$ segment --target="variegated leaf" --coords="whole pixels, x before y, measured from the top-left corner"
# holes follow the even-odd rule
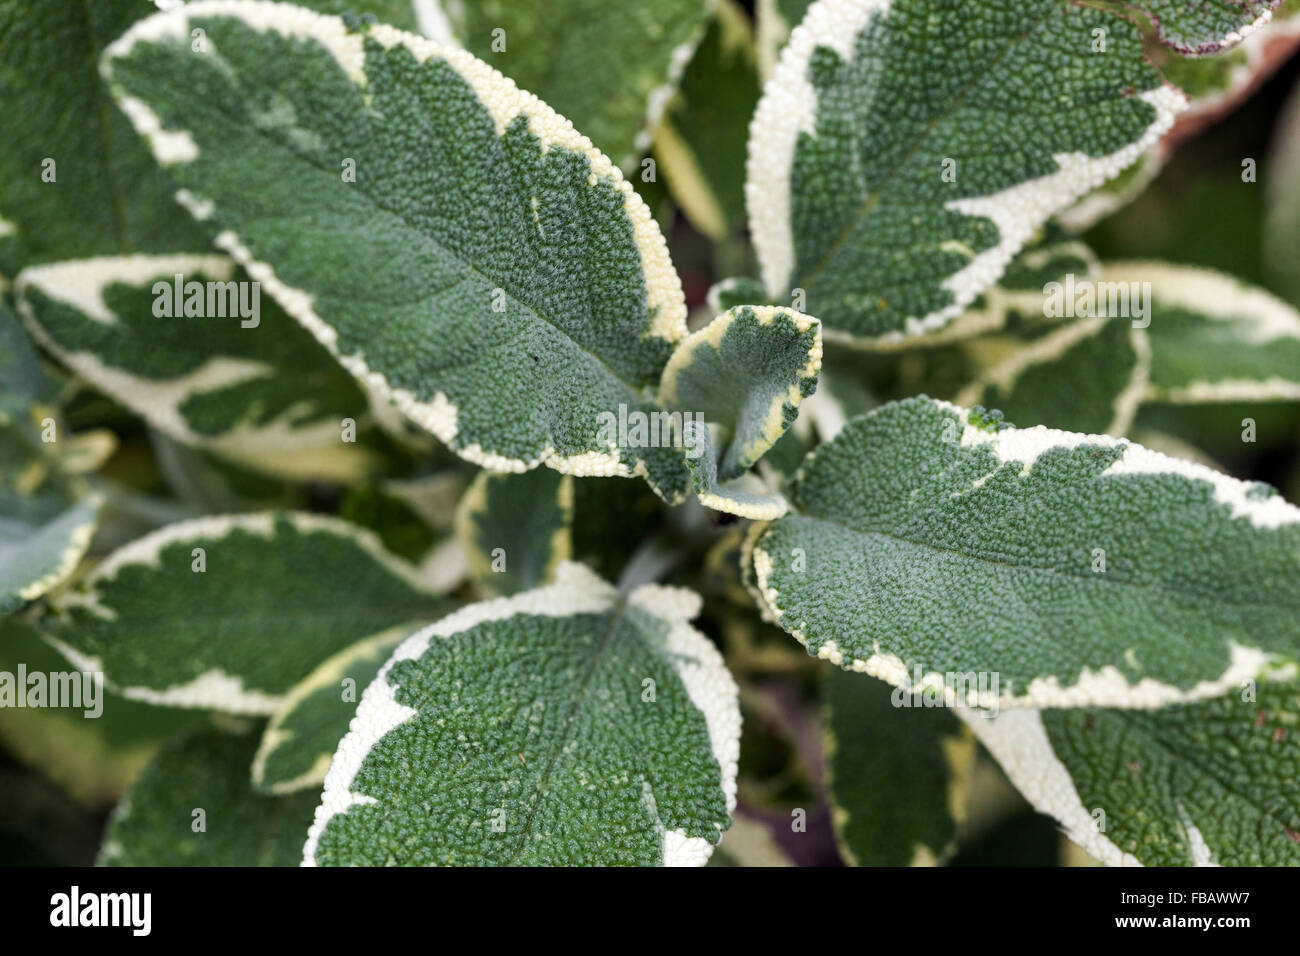
[[[364,639],[338,652],[320,664],[286,695],[268,723],[252,764],[252,779],[255,790],[265,793],[284,794],[322,785],[338,743],[346,733],[362,693],[400,642],[412,633],[412,626],[399,626]]]
[[[1185,99],[1143,61],[1140,31],[1123,17],[1061,0],[987,0],[956,5],[933,0],[817,0],[794,32],[765,91],[751,128],[747,188],[750,224],[768,294],[777,302],[802,289],[808,310],[822,319],[829,336],[888,341],[943,328],[990,286],[1048,217],[1130,165],[1171,126]],[[1107,55],[1096,55],[1092,46],[1099,29],[1107,37]]]
[[[470,575],[479,589],[488,595],[510,595],[542,585],[551,579],[558,565],[572,557],[573,479],[548,470],[538,470],[520,475],[480,473],[471,484],[456,509],[456,534],[467,556]]]
[[[1300,511],[1263,484],[1249,484],[1111,437],[1005,426],[997,417],[922,398],[892,403],[851,422],[836,439],[812,452],[789,492],[796,513],[759,530],[750,552],[755,585],[766,611],[817,655],[900,686],[935,686],[950,700],[1007,706],[1105,706],[1150,708],[1216,696],[1257,675],[1272,658],[1300,656]]]
[[[353,31],[337,20],[284,4],[195,2],[145,21],[109,47],[104,65],[113,89],[172,176],[192,194],[191,209],[208,217],[219,243],[355,374],[467,459],[501,471],[521,471],[543,463],[569,474],[644,475],[670,501],[686,494],[687,470],[676,448],[623,448],[598,439],[600,413],[640,408],[686,328],[682,291],[659,229],[619,171],[563,118],[474,57],[380,25]],[[204,29],[205,52],[191,52],[191,29]]]
[[[743,228],[745,218],[743,176],[748,127],[760,94],[752,29],[745,13],[734,0],[718,0],[715,14],[684,73],[679,88],[655,134],[654,153],[671,196],[696,228],[715,241],[723,241]],[[736,304],[758,302],[752,298]]]
[[[369,453],[355,438],[370,415],[365,396],[350,375],[301,327],[224,255],[136,256],[63,262],[24,270],[16,282],[21,312],[36,339],[75,372],[173,439],[200,447],[254,468],[294,478],[358,479],[372,464]]]
[[[581,565],[565,564],[553,584],[509,598],[474,604],[404,641],[365,693],[351,729],[336,753],[303,855],[306,864],[636,864],[699,865],[706,862],[734,810],[740,723],[737,689],[714,646],[687,622],[700,611],[700,599],[686,590],[649,585],[623,597]]]
[[[1206,865],[1284,866],[1300,864],[1300,781],[1295,772],[1300,753],[1296,724],[1300,717],[1300,691],[1293,664],[1271,670],[1220,698],[1148,711],[1089,709],[1006,711],[991,720],[963,713],[972,729],[1035,808],[1055,818],[1072,840],[1106,864],[1169,866]]]
[[[207,708],[238,713],[271,714],[320,661],[366,636],[407,621],[431,620],[446,612],[447,604],[410,566],[387,553],[371,533],[334,518],[290,512],[203,518],[169,525],[110,554],[79,586],[51,603],[58,616],[48,621],[49,640],[82,670],[103,672],[109,685],[128,698],[170,706]]]
[[[672,356],[664,371],[659,394],[662,404],[685,415],[686,447],[697,494],[706,506],[748,517],[773,517],[784,511],[784,501],[760,488],[736,483],[783,435],[794,420],[804,399],[815,391],[823,357],[819,321],[788,309],[766,306],[739,306],[726,312],[689,337]]]
[[[613,4],[603,0],[551,0],[544,4],[521,3],[515,0],[431,0],[441,9],[443,25],[466,49],[554,107],[590,136],[596,147],[626,168],[649,147],[656,127],[704,29],[710,0],[623,0]],[[425,28],[436,40],[438,31]]]

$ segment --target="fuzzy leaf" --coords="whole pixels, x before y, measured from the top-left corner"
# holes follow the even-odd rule
[[[1096,858],[1108,864],[1293,866],[1300,863],[1300,783],[1294,770],[1300,755],[1296,723],[1300,715],[1300,688],[1291,664],[1220,698],[1153,711],[1090,709],[1005,711],[992,720],[968,717],[970,726],[1035,808],[1058,819],[1069,837]]]
[[[1280,0],[1197,0],[1193,4],[1183,0],[1129,0],[1117,6],[1141,10],[1151,18],[1160,40],[1182,53],[1197,56],[1215,53],[1234,45],[1251,33],[1268,23]]]
[[[114,90],[173,177],[196,197],[191,207],[210,215],[221,246],[361,379],[466,458],[495,470],[520,471],[544,463],[569,474],[643,474],[670,501],[684,497],[688,474],[676,448],[626,449],[598,440],[600,412],[639,407],[686,330],[683,294],[658,227],[618,170],[565,120],[474,57],[380,25],[350,33],[340,21],[282,4],[191,4],[143,22],[110,47],[104,64]],[[191,28],[204,29],[208,50],[199,56],[189,50]]]
[[[457,507],[456,533],[468,557],[469,572],[480,589],[488,595],[509,595],[534,588],[550,580],[557,566],[572,556],[573,480],[549,470],[538,470],[521,475],[501,475],[483,472],[476,477]]]
[[[710,5],[704,0],[621,0],[616,5],[603,0],[551,0],[544,4],[520,3],[516,0],[452,0],[443,4],[451,32],[474,54],[567,116],[590,137],[597,147],[625,167],[649,146],[663,109],[703,30]]]
[[[764,306],[741,306],[728,311],[692,335],[675,352],[664,371],[659,398],[665,406],[682,412],[693,427],[686,443],[696,457],[688,457],[697,493],[704,505],[748,517],[772,517],[784,511],[784,501],[760,488],[751,490],[736,482],[781,438],[795,418],[804,399],[815,391],[823,353],[818,320],[788,309]]]
[[[263,470],[292,477],[358,478],[369,465],[363,446],[342,440],[344,419],[365,422],[369,407],[359,387],[321,346],[269,298],[253,297],[251,279],[223,255],[196,256],[138,256],[66,262],[26,269],[17,280],[20,308],[34,336],[61,361],[168,436]],[[187,300],[203,314],[185,314]],[[178,274],[182,291],[174,292]]]
[[[755,584],[766,610],[817,655],[899,685],[942,685],[948,697],[1013,706],[1086,706],[1153,707],[1214,696],[1259,673],[1271,655],[1300,656],[1300,512],[1265,485],[1246,483],[1111,437],[999,426],[994,417],[921,397],[891,404],[851,422],[835,440],[810,455],[789,493],[798,513],[758,530],[751,557]],[[996,674],[998,691],[976,696],[970,677]]]
[[[624,599],[582,565],[565,564],[552,585],[511,598],[475,604],[404,641],[365,693],[351,729],[338,748],[304,853],[306,864],[704,864],[728,824],[734,807],[740,723],[737,689],[714,646],[687,623],[700,610],[699,598],[684,590],[647,585]]]
[[[1132,163],[1171,126],[1185,99],[1142,60],[1141,33],[1127,19],[1062,0],[988,0],[960,5],[931,0],[818,0],[794,33],[762,97],[751,129],[747,189],[750,224],[769,296],[782,302],[793,288],[805,290],[807,310],[821,317],[829,336],[887,341],[944,327],[990,286],[1048,217]],[[1107,36],[1107,55],[1093,53],[1094,30]]]
[[[399,626],[362,640],[342,650],[323,662],[287,694],[267,725],[252,765],[252,779],[255,790],[265,793],[283,794],[322,785],[338,742],[347,732],[361,694],[400,642],[411,634],[412,626]]]
[[[320,661],[366,636],[407,621],[432,620],[448,607],[408,566],[384,551],[374,535],[336,519],[290,512],[203,518],[169,525],[114,552],[94,569],[79,588],[51,602],[59,617],[49,622],[50,640],[82,670],[102,671],[108,684],[128,698],[172,706],[209,708],[239,713],[271,714]]]
[[[845,859],[857,866],[934,865],[953,854],[957,827],[963,821],[976,752],[973,737],[953,715],[942,706],[927,706],[921,697],[835,669],[828,675],[824,691],[830,798],[838,843]]]
[[[110,818],[97,864],[106,866],[294,866],[300,861],[302,843],[318,796],[312,791],[273,798],[252,792],[247,773],[258,739],[256,733],[240,736],[208,730],[163,746]],[[196,811],[202,811],[203,829],[198,829]]]

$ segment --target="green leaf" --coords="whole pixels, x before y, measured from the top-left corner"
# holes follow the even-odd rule
[[[1295,269],[1295,250],[1300,241],[1300,89],[1294,89],[1281,110],[1274,128],[1273,141],[1264,168],[1267,193],[1262,246],[1264,265],[1270,286],[1280,293],[1292,304],[1300,306],[1300,270]],[[1300,33],[1300,13],[1292,21]]]
[[[854,866],[937,865],[955,852],[957,827],[964,819],[976,752],[973,735],[941,704],[873,680],[865,680],[838,669],[828,673],[824,693],[826,712],[825,736],[832,815],[841,855]]]
[[[1128,320],[1101,316],[1075,321],[1032,341],[983,373],[978,380],[956,394],[955,402],[968,406],[981,405],[999,408],[1011,419],[1026,425],[1043,424],[1073,431],[1122,435],[1128,431],[1148,385],[1150,346],[1146,335]]]
[[[1300,400],[1300,313],[1272,295],[1211,270],[1152,262],[1108,262],[1095,280],[1058,283],[1059,300],[1050,315],[1057,316],[1063,303],[1069,316],[1085,316],[1031,342],[992,367],[954,397],[957,404],[994,406],[1021,424],[1043,424],[1084,432],[1127,433],[1141,402],[1191,404]]]
[[[103,672],[109,685],[128,698],[171,706],[208,708],[239,713],[270,714],[317,663],[366,636],[407,621],[435,619],[447,606],[409,566],[385,552],[373,534],[333,518],[289,512],[203,518],[169,525],[116,551],[98,565],[77,590],[63,594],[51,603],[60,616],[48,622],[51,642],[82,670]]]
[[[986,0],[976,7],[929,0],[818,0],[796,30],[767,86],[751,127],[747,189],[750,224],[768,295],[782,302],[793,289],[805,290],[807,310],[821,317],[829,336],[892,342],[946,326],[990,286],[1048,217],[1137,160],[1172,124],[1185,99],[1142,60],[1142,36],[1129,20],[1062,0]],[[1094,33],[1105,30],[1107,55],[1093,53]]]
[[[344,439],[345,421],[351,419],[353,433],[368,419],[368,402],[355,382],[315,340],[268,297],[263,303],[258,287],[224,255],[137,256],[66,262],[26,269],[16,280],[20,308],[35,338],[72,370],[170,437],[265,471],[296,478],[327,477],[356,480],[373,464],[363,446]]]
[[[710,4],[702,0],[623,0],[615,5],[602,0],[551,0],[544,4],[520,3],[516,0],[477,0],[467,3],[454,0],[445,4],[447,24],[469,51],[569,117],[601,150],[625,167],[647,148],[666,104],[703,31]]]
[[[5,66],[0,72],[0,102],[6,104],[5,148],[0,151],[0,234],[16,240],[17,252],[0,260],[0,267],[12,274],[20,264],[136,252],[202,251],[210,246],[208,237],[175,202],[176,187],[156,165],[124,116],[111,102],[95,64],[106,44],[155,8],[147,2],[55,4],[0,0],[0,48],[5,51]]]
[[[992,720],[969,717],[971,727],[1035,808],[1056,818],[1070,838],[1094,857],[1108,864],[1281,866],[1300,864],[1300,781],[1295,772],[1300,753],[1296,724],[1300,716],[1300,687],[1292,664],[1221,698],[1152,711],[1090,709],[1006,711]]]
[[[93,534],[101,501],[93,498],[71,505],[60,495],[35,494],[30,496],[16,495],[6,490],[0,490],[0,613],[7,613],[44,595],[70,575],[85,552]]]
[[[888,405],[851,422],[834,441],[813,451],[788,493],[798,512],[759,531],[751,555],[755,584],[767,612],[818,656],[900,686],[939,686],[947,699],[1005,706],[1092,706],[1151,707],[1212,697],[1259,673],[1273,655],[1300,656],[1300,511],[1263,484],[1248,484],[1115,438],[1001,425],[998,417],[921,397]],[[973,677],[987,678],[976,694]]]
[[[205,725],[208,718],[204,711],[160,708],[123,698],[101,687],[94,701],[84,695],[60,700],[57,707],[51,695],[45,707],[0,706],[0,743],[8,753],[36,769],[79,802],[92,808],[111,807],[141,770],[159,745],[169,738]],[[23,685],[20,668],[28,675],[45,674],[53,687],[54,676],[69,673],[67,661],[43,640],[39,630],[19,617],[0,618],[0,671],[17,678],[16,688]]]
[[[686,336],[684,299],[661,234],[641,200],[610,162],[555,112],[471,56],[380,25],[350,33],[340,21],[282,5],[193,4],[149,19],[126,34],[106,53],[105,70],[159,158],[218,229],[218,242],[360,379],[467,459],[501,471],[521,471],[542,463],[571,474],[643,475],[670,501],[685,496],[688,474],[676,448],[628,449],[600,440],[599,413],[640,407],[675,345]],[[192,28],[205,30],[206,53],[190,52]]]
[[[1268,23],[1280,0],[1198,0],[1194,4],[1183,0],[1137,0],[1137,2],[1115,3],[1116,7],[1136,7],[1151,17],[1159,40],[1186,55],[1199,56],[1216,53],[1235,44]]]
[[[541,468],[521,475],[502,475],[482,472],[473,480],[456,511],[456,534],[468,557],[469,572],[476,585],[487,595],[509,595],[534,588],[550,580],[559,564],[572,556],[573,479]]]
[[[682,77],[681,84],[655,134],[654,152],[672,197],[697,229],[717,242],[737,233],[744,225],[743,169],[749,124],[760,94],[752,30],[745,13],[733,0],[720,0],[715,14]]]
[[[1189,404],[1300,400],[1300,312],[1271,294],[1213,270],[1148,262],[1108,263],[1101,278],[1118,283],[1150,283],[1151,313],[1146,335],[1150,338],[1151,368],[1147,400]]]
[[[247,773],[258,738],[256,734],[234,735],[211,730],[181,739],[162,748],[110,817],[98,862],[102,866],[294,866],[300,861],[302,844],[318,798],[314,790],[277,798],[260,795],[252,791]]]
[[[784,512],[784,500],[761,489],[750,490],[736,483],[787,431],[804,399],[815,391],[822,358],[820,322],[808,316],[781,307],[741,306],[728,311],[692,335],[676,350],[665,368],[660,388],[660,400],[665,406],[683,412],[689,463],[702,504],[747,517],[774,517]]]
[[[362,640],[340,651],[322,663],[288,693],[268,723],[252,765],[253,788],[262,793],[283,794],[321,785],[339,742],[346,733],[361,693],[375,677],[396,646],[413,631],[411,626],[399,626]]]
[[[509,598],[472,605],[403,642],[365,693],[350,731],[338,748],[304,853],[306,864],[704,864],[734,810],[740,723],[737,689],[715,647],[687,623],[700,610],[700,598],[684,590],[650,585],[624,598],[581,565],[565,564],[552,585]]]

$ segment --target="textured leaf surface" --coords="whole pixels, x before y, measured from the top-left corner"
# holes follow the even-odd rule
[[[720,0],[716,12],[684,73],[677,96],[672,101],[655,135],[654,151],[671,194],[695,227],[714,240],[722,240],[742,229],[745,217],[743,175],[748,129],[760,92],[752,31],[745,14],[733,0]]]
[[[404,641],[367,692],[332,764],[304,855],[307,864],[704,864],[734,809],[740,722],[737,690],[715,647],[688,624],[701,605],[691,592],[648,585],[621,601],[615,590],[578,564],[565,564],[552,585],[511,598],[473,605]]]
[[[365,397],[347,372],[302,328],[268,297],[258,297],[254,312],[250,277],[222,255],[197,256],[138,256],[66,262],[24,270],[17,282],[21,308],[34,335],[65,364],[170,437],[232,457],[261,469],[303,477],[357,477],[367,464],[361,445],[343,442],[343,419],[365,422],[368,410]],[[201,301],[192,301],[199,316],[183,313],[190,283],[201,283]],[[209,297],[209,282],[220,286]],[[175,293],[178,274],[182,291]]]
[[[544,4],[519,3],[515,0],[444,0],[443,5],[453,32],[470,51],[569,118],[619,164],[626,164],[649,146],[655,127],[705,25],[709,4],[703,0],[623,0],[615,5],[604,0],[552,0]]]
[[[974,738],[945,707],[926,707],[923,698],[891,688],[887,684],[834,669],[827,677],[825,690],[827,754],[833,818],[842,855],[855,866],[935,865],[954,852],[957,826],[965,818],[969,781],[976,757]],[[906,700],[909,706],[896,706],[894,700]]]
[[[1143,11],[1151,17],[1161,41],[1186,54],[1201,55],[1212,53],[1233,45],[1268,22],[1279,0],[1173,0],[1136,0],[1123,5]]]
[[[105,866],[294,866],[300,861],[302,843],[318,796],[312,791],[275,798],[254,793],[249,782],[248,771],[258,739],[256,734],[238,736],[211,730],[188,737],[163,747],[110,817],[98,863]]]
[[[551,579],[557,566],[572,556],[573,480],[549,470],[537,470],[520,475],[478,474],[457,507],[456,533],[467,555],[470,573],[477,585],[488,595],[511,595],[540,585]]]
[[[782,307],[741,306],[728,311],[691,336],[676,351],[665,368],[659,395],[663,404],[709,425],[707,434],[696,428],[696,457],[690,460],[696,492],[704,505],[750,517],[771,517],[785,509],[779,496],[746,492],[734,483],[777,442],[793,422],[804,399],[815,391],[823,355],[818,320]],[[700,449],[698,443],[707,439],[707,447]]]
[[[1123,435],[1130,426],[1148,382],[1150,346],[1145,335],[1127,320],[1098,317],[1072,322],[1014,352],[956,395],[958,404],[995,407],[1004,412],[1009,419],[1025,425],[1044,424],[1073,431]]]
[[[618,171],[560,116],[473,57],[382,26],[349,33],[340,21],[282,5],[198,3],[146,20],[110,48],[104,68],[160,160],[212,218],[220,244],[355,374],[466,458],[497,470],[521,471],[544,461],[558,470],[584,474],[643,474],[670,499],[685,494],[686,468],[674,449],[620,449],[598,439],[600,412],[637,407],[686,329],[684,299],[662,237],[644,205]],[[190,52],[190,28],[204,28],[210,49],[198,57]]]
[[[1007,771],[1009,778],[1037,809],[1056,818],[1073,841],[1107,864],[1295,866],[1300,862],[1300,783],[1295,772],[1300,753],[1296,724],[1300,714],[1300,692],[1293,665],[1253,684],[1250,692],[1240,689],[1221,698],[1149,712],[1088,709],[1002,712],[995,720],[970,719],[974,731]]]
[[[112,103],[97,71],[97,60],[105,45],[155,8],[147,2],[80,3],[76,5],[5,0],[0,3],[0,46],[5,52],[5,67],[0,72],[0,102],[6,103],[5,148],[0,151],[0,232],[15,238],[18,251],[11,265],[75,258],[134,252],[202,251],[210,246],[207,237],[174,201],[175,186],[156,165],[124,116]],[[52,173],[43,178],[47,160],[53,160]]]
[[[810,456],[788,494],[799,513],[777,521],[758,537],[751,551],[755,582],[768,612],[817,655],[900,686],[918,683],[943,687],[949,697],[975,698],[968,674],[997,675],[1002,705],[1151,707],[1214,696],[1257,674],[1270,654],[1300,654],[1300,512],[1265,485],[1251,485],[1117,439],[1034,428],[999,427],[990,417],[922,397],[894,403],[857,419]]]
[[[937,0],[818,0],[793,35],[756,111],[750,139],[747,190],[750,223],[768,294],[780,301],[795,287],[806,291],[806,306],[835,334],[864,339],[891,339],[944,327],[996,280],[1016,253],[1049,216],[1134,162],[1172,123],[1185,100],[1142,60],[1141,35],[1127,19],[1059,0],[988,0],[952,5]],[[1108,55],[1091,52],[1094,29],[1107,30]]]
[[[361,694],[399,643],[411,633],[412,627],[407,626],[390,629],[356,643],[327,659],[287,694],[267,725],[252,765],[253,786],[259,792],[283,794],[321,785],[339,742],[346,733]]]
[[[107,682],[126,697],[161,704],[264,714],[274,713],[282,698],[325,658],[366,636],[407,621],[434,619],[447,607],[404,563],[385,552],[374,536],[337,519],[287,512],[198,519],[168,526],[117,550],[97,566],[78,589],[60,596],[54,606],[60,617],[49,622],[52,640],[81,670],[102,671]]]

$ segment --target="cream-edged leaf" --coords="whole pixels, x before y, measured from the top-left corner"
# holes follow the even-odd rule
[[[447,27],[466,49],[570,118],[604,152],[625,168],[647,149],[663,114],[705,28],[712,0],[549,0],[545,3],[522,3],[517,0],[431,0],[442,9]]]
[[[321,663],[286,695],[265,728],[251,770],[254,789],[262,793],[285,794],[322,785],[338,743],[346,733],[362,693],[398,644],[418,628],[407,625],[388,629],[345,648]]]
[[[483,472],[476,477],[457,506],[455,521],[456,535],[467,556],[470,575],[480,590],[488,596],[505,596],[532,589],[550,580],[559,564],[572,556],[573,478],[541,469],[519,475],[506,475]]]
[[[553,584],[518,595],[472,605],[404,641],[370,686],[326,776],[324,794],[303,853],[306,865],[389,864],[704,864],[728,825],[735,803],[740,717],[737,690],[716,648],[687,622],[700,611],[700,598],[685,590],[649,585],[624,597],[580,564],[565,564]]]
[[[254,468],[295,478],[357,479],[371,466],[364,447],[354,437],[370,416],[366,398],[351,376],[230,259],[222,255],[136,256],[62,262],[26,269],[15,282],[20,311],[35,338],[67,366],[171,438],[213,452]]]
[[[566,120],[474,56],[380,25],[350,31],[341,21],[288,5],[215,1],[190,4],[142,22],[109,47],[103,63],[112,89],[168,171],[193,199],[190,209],[209,218],[220,246],[364,382],[467,459],[499,471],[521,471],[542,464],[573,474],[643,475],[670,501],[685,495],[687,472],[676,449],[619,447],[599,438],[599,414],[640,406],[686,331],[683,293],[657,225],[618,169]],[[192,29],[204,30],[205,53],[191,52]]]
[[[735,0],[718,0],[715,13],[682,76],[680,86],[655,134],[654,153],[670,195],[695,227],[714,241],[723,241],[743,228],[745,217],[743,175],[748,127],[760,94],[753,32],[746,15]]]
[[[410,566],[385,551],[373,534],[339,520],[295,511],[201,518],[169,525],[110,554],[75,588],[51,601],[56,616],[48,620],[48,639],[82,670],[102,672],[108,685],[129,698],[157,704],[255,714],[273,714],[286,694],[322,660],[366,636],[407,621],[434,619],[447,610],[447,604]]]
[[[991,0],[955,5],[929,0],[817,0],[791,36],[754,116],[749,149],[747,191],[750,225],[769,297],[780,302],[798,288],[831,334],[858,340],[890,341],[943,328],[972,304],[1051,215],[1126,168],[1170,128],[1185,99],[1143,61],[1140,31],[1123,17],[1060,0]],[[1097,29],[1107,36],[1106,56],[1092,50]]]
[[[1087,709],[1005,711],[993,719],[962,712],[971,728],[1034,808],[1057,819],[1069,837],[1093,857],[1111,865],[1191,866],[1210,865],[1280,866],[1300,864],[1300,784],[1294,769],[1300,757],[1300,740],[1295,731],[1300,712],[1300,692],[1291,663],[1214,700],[1172,706],[1154,711]]]
[[[1273,657],[1300,655],[1300,511],[1265,485],[1242,482],[1107,436],[1005,426],[998,417],[921,397],[892,403],[849,423],[835,440],[813,451],[788,491],[795,513],[758,532],[750,552],[754,584],[766,611],[818,656],[900,686],[936,686],[948,698],[1005,706],[1105,706],[1150,708],[1216,696],[1257,675]],[[986,675],[977,693],[970,676]]]

